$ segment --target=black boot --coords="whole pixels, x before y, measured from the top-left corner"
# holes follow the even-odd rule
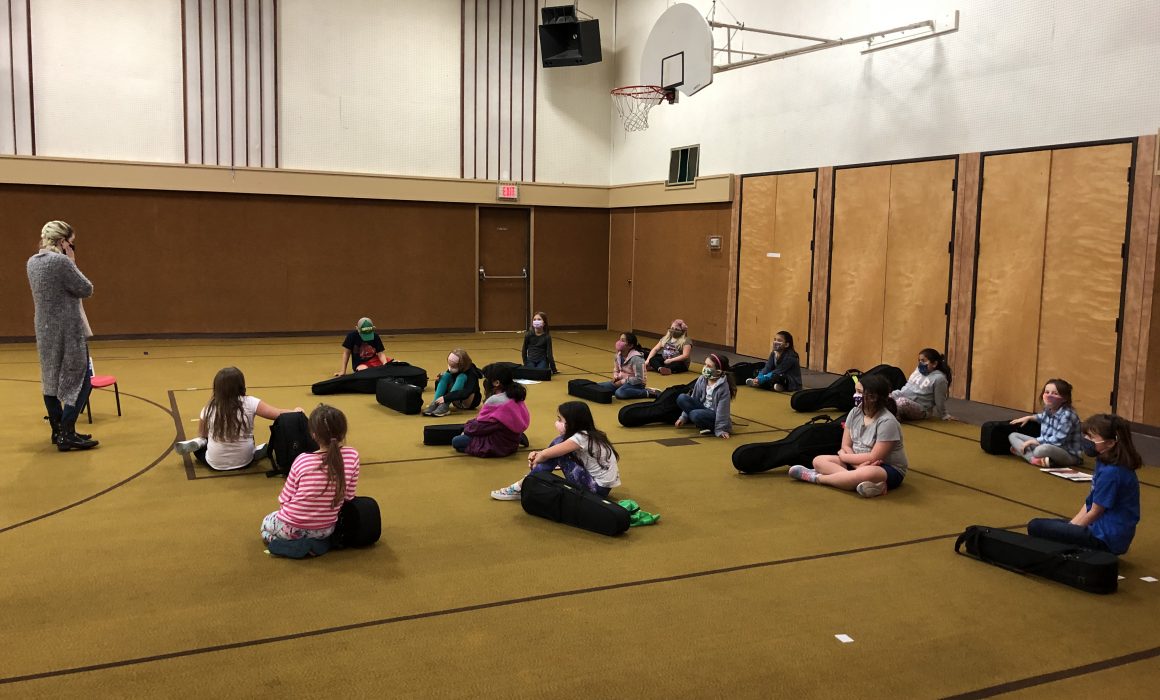
[[[51,443],[55,445],[59,443],[60,433],[60,420],[50,416],[46,416],[43,418],[50,423],[51,431]],[[76,435],[83,440],[91,440],[91,434],[85,434],[77,433]]]
[[[91,439],[91,436],[83,435],[76,433],[75,428],[75,420],[67,424],[61,423],[59,434],[56,444],[59,451],[82,450],[91,449],[98,446],[99,442]]]

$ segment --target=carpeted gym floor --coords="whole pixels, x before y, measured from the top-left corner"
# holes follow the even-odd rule
[[[98,372],[118,377],[124,415],[117,417],[112,390],[94,392],[92,431],[102,446],[85,453],[57,453],[42,415],[37,357],[33,345],[0,345],[0,438],[11,450],[0,473],[0,622],[0,697],[329,696],[350,692],[398,697],[981,697],[1007,692],[1023,697],[1153,697],[1160,678],[1160,583],[1140,579],[1160,576],[1160,477],[1153,466],[1141,470],[1143,522],[1121,568],[1120,592],[1103,597],[995,568],[953,554],[954,537],[968,524],[1020,527],[1033,516],[1074,514],[1090,487],[1045,475],[1016,458],[987,456],[978,447],[976,425],[932,420],[903,428],[912,468],[903,487],[878,500],[790,481],[783,470],[743,477],[731,467],[730,454],[741,443],[778,439],[808,417],[790,411],[788,397],[743,387],[733,407],[736,435],[727,441],[665,426],[625,429],[615,419],[620,405],[591,405],[598,426],[608,431],[620,451],[623,487],[613,492],[663,516],[659,524],[608,538],[527,516],[517,503],[492,501],[487,493],[523,475],[525,457],[483,460],[420,444],[423,424],[463,421],[400,415],[359,394],[324,397],[350,418],[349,441],[363,456],[359,493],[377,498],[383,510],[384,536],[376,547],[297,562],[267,556],[257,532],[262,516],[275,509],[281,482],[253,469],[223,474],[190,465],[172,450],[174,440],[192,434],[215,371],[230,364],[244,370],[251,393],[280,408],[316,405],[308,385],[329,376],[341,357],[337,338],[95,342],[92,351]],[[528,388],[533,448],[548,443],[567,379],[607,374],[614,333],[555,331],[554,345],[561,376]],[[388,354],[438,373],[450,348],[463,345],[479,363],[519,359],[518,334],[385,336]],[[649,376],[658,388],[693,378]],[[258,439],[268,436],[268,422],[259,420]]]

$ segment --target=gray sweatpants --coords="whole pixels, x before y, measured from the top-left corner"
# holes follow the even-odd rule
[[[1027,440],[1038,439],[1018,432],[1014,432],[1009,435],[1009,441],[1016,452],[1023,458],[1029,462],[1034,458],[1049,458],[1053,466],[1069,467],[1077,465],[1081,462],[1080,458],[1072,455],[1059,446],[1044,444],[1037,445],[1032,449],[1022,453],[1022,446]]]

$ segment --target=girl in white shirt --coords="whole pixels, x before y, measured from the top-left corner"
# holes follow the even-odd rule
[[[228,367],[220,370],[214,378],[212,398],[201,411],[199,423],[199,437],[176,443],[175,448],[179,454],[193,453],[198,461],[216,470],[231,470],[245,467],[266,456],[266,444],[254,446],[254,415],[273,420],[289,410],[270,406],[256,397],[246,395],[245,377],[237,367]],[[302,412],[301,407],[292,410]]]
[[[607,498],[611,488],[620,486],[618,463],[618,453],[604,432],[595,427],[592,415],[587,403],[579,401],[569,401],[560,405],[555,425],[559,434],[547,449],[530,452],[529,457],[529,473],[560,469],[567,481],[598,495]],[[492,492],[491,497],[497,500],[519,500],[523,478],[509,486]]]

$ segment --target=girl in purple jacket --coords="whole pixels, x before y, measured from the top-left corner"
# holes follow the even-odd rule
[[[503,457],[513,454],[526,439],[523,434],[530,424],[530,413],[525,403],[526,389],[514,381],[511,367],[503,364],[491,364],[483,368],[485,391],[491,393],[481,407],[477,417],[465,424],[463,433],[452,439],[452,446],[457,450],[477,457]]]

